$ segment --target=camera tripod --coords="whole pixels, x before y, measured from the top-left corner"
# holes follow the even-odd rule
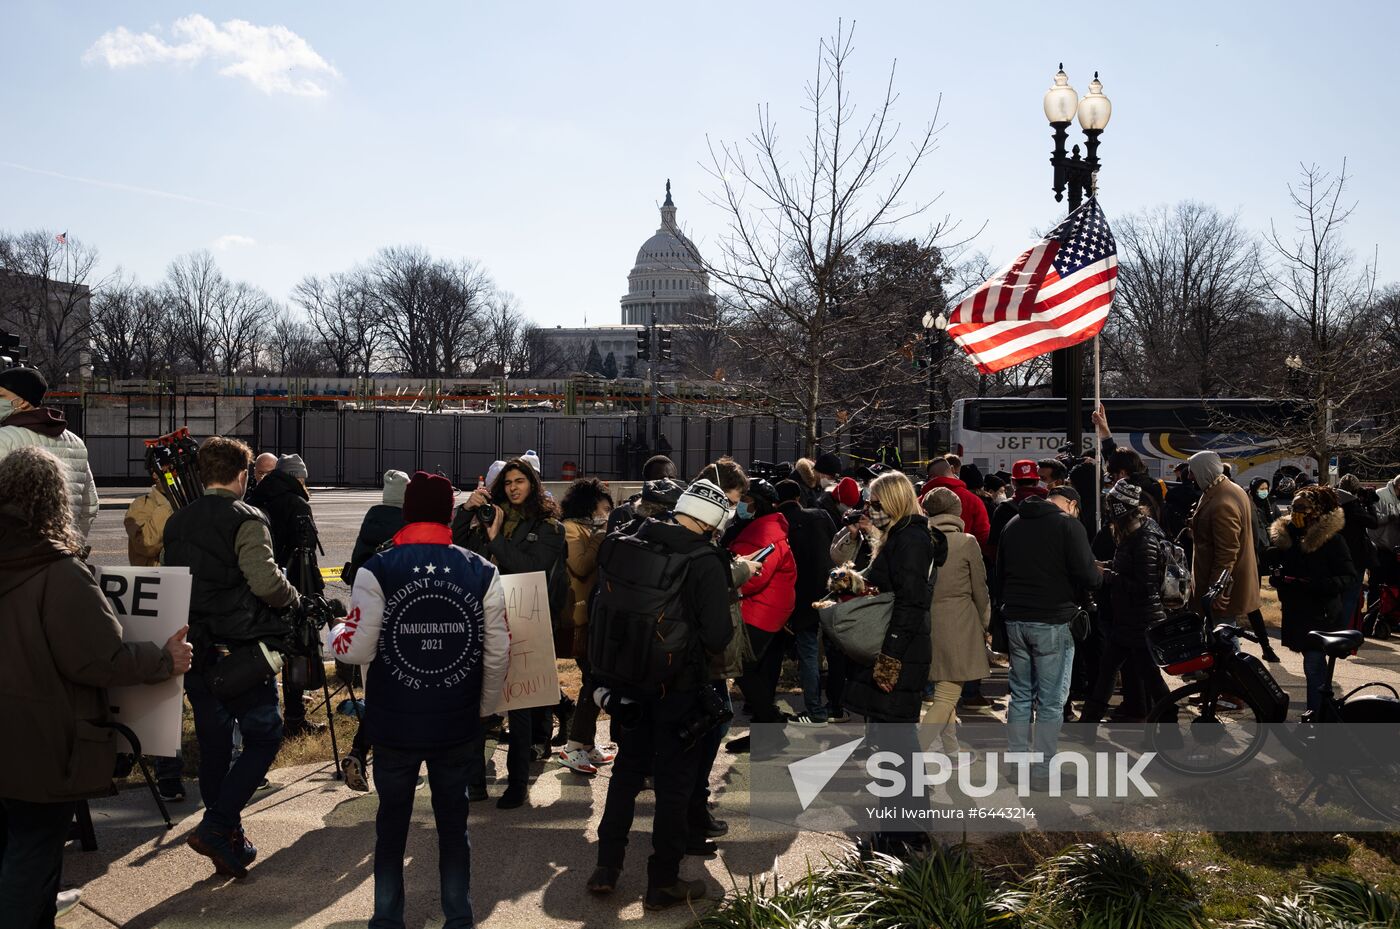
[[[346,615],[346,608],[339,601],[325,598],[320,592],[313,594],[305,592],[318,589],[313,585],[321,579],[314,563],[314,551],[318,549],[325,555],[310,516],[301,516],[299,520],[297,546],[292,556],[297,580],[295,585],[302,594],[300,604],[295,612],[289,675],[291,679],[302,678],[303,690],[313,690],[319,685],[324,701],[322,707],[307,711],[313,713],[324,710],[332,745],[333,776],[337,781],[344,778],[335,727],[333,699],[345,690],[357,721],[362,721],[360,703],[354,691],[354,671],[332,690],[326,673],[321,651],[320,632],[334,620]]]

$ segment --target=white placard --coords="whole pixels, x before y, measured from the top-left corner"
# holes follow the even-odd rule
[[[188,622],[192,578],[185,567],[94,567],[98,582],[122,626],[124,643],[151,642],[162,648],[171,636]],[[176,676],[160,684],[114,687],[107,690],[115,721],[130,727],[140,742],[143,753],[150,756],[167,757],[176,755],[181,746],[182,726],[183,676]],[[125,739],[119,738],[119,751],[131,751]]]
[[[542,571],[521,574],[503,575],[501,579],[506,599],[506,612],[511,636],[510,663],[498,712],[555,705],[559,702],[559,681],[555,659],[553,635],[546,574]]]

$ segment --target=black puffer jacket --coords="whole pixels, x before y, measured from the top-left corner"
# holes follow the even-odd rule
[[[1162,568],[1159,545],[1165,535],[1154,520],[1144,517],[1139,527],[1119,543],[1114,554],[1111,573],[1105,572],[1105,582],[1109,589],[1112,606],[1112,622],[1107,631],[1114,644],[1130,647],[1143,647],[1146,643],[1146,628],[1166,618],[1161,599]]]
[[[1257,493],[1259,487],[1268,483],[1266,478],[1254,478],[1247,487],[1252,510],[1254,536],[1258,569],[1261,576],[1267,575],[1267,551],[1269,547],[1269,529],[1281,514],[1271,496],[1261,500]]]
[[[359,568],[404,526],[402,507],[383,503],[373,506],[367,511],[354,544],[350,561],[346,563],[342,572],[342,582],[352,587],[355,574]]]
[[[887,722],[917,722],[922,708],[922,697],[932,658],[932,644],[930,632],[930,607],[933,585],[930,569],[934,559],[934,549],[927,518],[920,514],[907,517],[889,528],[873,561],[864,573],[867,583],[883,592],[894,592],[895,600],[891,622],[882,650],[883,654],[901,662],[900,672],[893,691],[885,693],[874,682],[874,668],[852,662],[845,692],[845,705],[869,720]]]
[[[1022,502],[1017,516],[1007,524],[998,543],[996,568],[992,592],[994,606],[999,604],[1006,620],[1052,624],[1067,623],[1078,611],[1085,592],[1098,589],[1103,582],[1081,522],[1069,517],[1045,498],[1033,497]]]
[[[1271,545],[1267,556],[1275,569],[1273,576],[1282,608],[1282,645],[1296,651],[1303,651],[1307,633],[1311,631],[1334,631],[1345,625],[1341,613],[1341,594],[1355,580],[1355,572],[1347,546],[1340,533],[1344,522],[1343,511],[1339,508],[1328,512],[1304,530],[1294,526],[1288,517],[1279,518],[1270,528]]]
[[[1373,506],[1349,492],[1338,490],[1338,497],[1344,517],[1344,524],[1341,534],[1348,547],[1354,567],[1359,573],[1376,565],[1375,549],[1368,531],[1379,527],[1378,517]]]
[[[300,584],[301,576],[298,564],[292,564],[302,537],[301,518],[312,519],[312,512],[307,491],[298,479],[283,471],[271,471],[260,480],[248,496],[247,502],[261,509],[268,517],[276,564],[283,569],[291,583],[304,595],[317,595],[325,589],[317,561],[317,538],[313,520],[310,537],[310,565],[308,589],[302,590]]]

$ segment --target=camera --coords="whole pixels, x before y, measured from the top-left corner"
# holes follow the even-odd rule
[[[496,520],[496,508],[494,504],[489,503],[485,503],[471,509],[471,515],[483,528],[488,527]]]
[[[678,734],[681,744],[687,748],[692,747],[709,732],[733,719],[734,715],[731,708],[725,706],[723,700],[713,687],[705,686],[699,690],[695,711],[682,722]]]
[[[595,703],[609,714],[618,725],[623,728],[630,728],[640,721],[642,707],[640,703],[620,696],[607,687],[597,687],[593,693]]]
[[[842,517],[843,524],[849,526],[853,526],[867,515],[864,507],[856,507],[845,512]]]

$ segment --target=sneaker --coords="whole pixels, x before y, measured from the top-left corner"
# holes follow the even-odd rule
[[[532,763],[540,762],[546,760],[551,757],[552,753],[551,746],[547,743],[533,743],[531,747],[531,759]]]
[[[158,794],[164,802],[183,802],[186,798],[182,780],[178,778],[163,778],[158,781],[157,788]]]
[[[827,718],[829,723],[838,725],[849,723],[851,718],[850,714],[842,709],[837,710],[829,710]]]
[[[828,725],[828,718],[824,716],[816,716],[809,714],[803,714],[792,717],[789,721],[792,725],[800,727],[812,727],[810,728],[824,727]]]
[[[303,719],[286,725],[284,729],[284,738],[290,739],[312,735],[316,735],[326,730],[327,726],[324,722]]]
[[[60,890],[56,897],[56,908],[55,919],[62,918],[76,908],[81,898],[81,889]]]
[[[586,887],[589,892],[598,895],[607,895],[614,891],[620,877],[620,869],[602,866],[598,866],[586,882]]]
[[[260,792],[271,790],[274,786],[267,777],[263,779],[255,789],[255,791]]]
[[[239,826],[231,835],[231,844],[235,851],[239,853],[245,866],[252,863],[258,857],[258,849],[251,843],[243,829]]]
[[[595,765],[603,765],[612,763],[616,757],[617,753],[617,746],[611,743],[599,743],[588,750],[588,760]]]
[[[662,910],[693,901],[704,899],[706,894],[704,882],[697,880],[691,881],[680,880],[667,887],[648,886],[644,899],[644,909],[653,911]]]
[[[489,799],[487,789],[483,786],[469,786],[467,789],[467,798],[469,802],[483,802]]]
[[[248,873],[246,865],[242,859],[242,848],[235,849],[231,843],[231,836],[227,834],[219,834],[201,824],[192,832],[187,840],[187,845],[199,854],[211,859],[218,875],[232,877],[236,879],[246,878]]]
[[[356,754],[352,753],[344,758],[341,766],[345,784],[349,788],[358,792],[368,792],[369,788],[365,770],[365,760]]]
[[[747,754],[750,750],[750,737],[746,735],[741,737],[731,740],[725,745],[726,751],[730,754]]]
[[[555,757],[559,764],[578,774],[591,777],[598,773],[598,768],[591,760],[589,752],[581,748],[569,750],[561,749],[556,753]]]
[[[523,785],[509,785],[497,802],[497,808],[502,810],[518,808],[525,805],[527,798],[527,788]]]
[[[981,695],[976,695],[961,701],[960,708],[977,709],[1000,709],[999,703]]]

